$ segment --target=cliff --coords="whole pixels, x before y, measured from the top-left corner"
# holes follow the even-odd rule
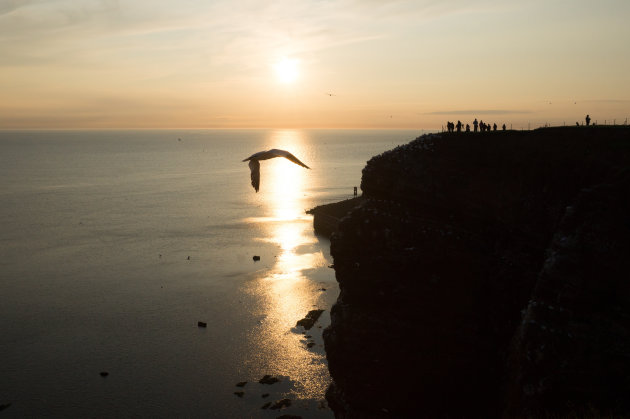
[[[534,131],[428,135],[371,159],[362,172],[363,202],[342,219],[330,242],[340,294],[331,312],[332,323],[324,335],[332,381],[327,397],[338,418],[389,417],[522,417],[592,413],[603,414],[630,414],[630,287],[628,263],[630,228],[630,129],[624,127],[546,128]]]

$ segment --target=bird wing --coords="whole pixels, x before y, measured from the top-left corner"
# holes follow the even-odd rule
[[[307,165],[302,162],[296,157],[291,153],[285,150],[276,149],[272,149],[267,152],[277,157],[284,157],[296,164],[297,164],[308,169],[311,169]]]
[[[251,183],[254,188],[256,192],[258,192],[260,183],[260,164],[257,159],[253,159],[249,161],[249,166],[251,173]]]
[[[267,153],[267,151],[261,151],[256,153],[255,153],[250,156],[242,161],[244,162],[253,159],[259,159],[259,158],[264,156],[265,153]]]

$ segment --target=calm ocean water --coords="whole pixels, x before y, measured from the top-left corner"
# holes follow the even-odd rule
[[[318,325],[324,327],[330,322],[328,312],[338,293],[327,240],[312,234],[312,218],[303,212],[314,206],[351,197],[353,186],[360,186],[361,170],[370,157],[416,138],[422,132],[397,130],[142,130],[134,131],[0,131],[0,405],[11,404],[2,413],[3,417],[276,417],[282,414],[297,414],[306,417],[332,417],[332,412],[321,404],[329,380],[320,327],[313,328],[305,335],[293,326],[313,308],[326,309]],[[240,161],[257,151],[271,148],[287,148],[313,169],[309,171],[280,158],[261,162],[261,191],[256,194],[250,184],[248,165]],[[292,406],[281,411],[260,409],[265,403],[285,398],[292,399]],[[265,373],[284,377],[278,384],[266,385],[257,382]],[[207,328],[197,328],[197,321],[207,322]],[[247,380],[243,389],[234,385]]]

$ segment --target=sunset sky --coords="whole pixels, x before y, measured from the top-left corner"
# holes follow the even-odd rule
[[[269,0],[0,0],[0,128],[209,128],[252,127],[294,128],[320,127],[437,129],[448,120],[470,122],[475,118],[519,128],[529,126],[573,124],[589,113],[594,121],[624,123],[630,116],[630,0],[474,0]]]

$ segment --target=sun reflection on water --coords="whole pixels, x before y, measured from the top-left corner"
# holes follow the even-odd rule
[[[327,261],[312,230],[312,217],[305,214],[303,195],[309,178],[307,170],[285,159],[277,158],[263,162],[261,178],[265,188],[261,193],[265,216],[248,220],[263,226],[261,241],[274,244],[278,250],[273,267],[265,270],[251,283],[248,291],[260,305],[261,325],[252,332],[252,337],[258,350],[253,361],[278,375],[290,377],[294,387],[292,397],[299,399],[323,399],[329,378],[323,349],[320,344],[313,348],[307,348],[307,340],[301,330],[295,328],[297,322],[311,310],[321,307],[323,303],[321,285],[309,277],[309,272],[326,267]],[[305,155],[302,134],[298,131],[284,130],[273,132],[270,148],[287,149],[300,158]],[[308,335],[318,335],[321,341],[321,328],[309,330]]]

